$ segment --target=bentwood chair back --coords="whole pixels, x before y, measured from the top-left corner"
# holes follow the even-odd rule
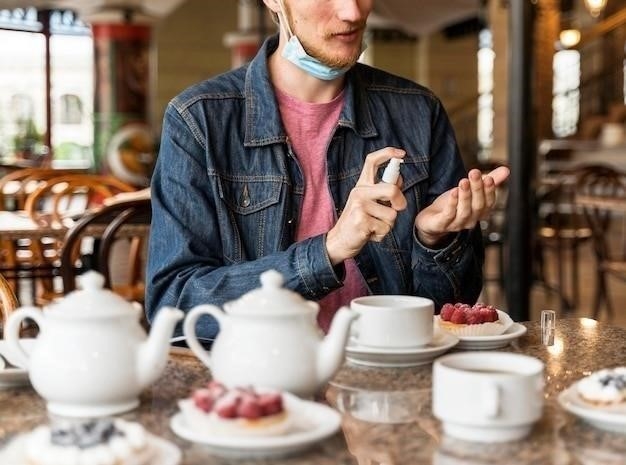
[[[43,182],[51,178],[69,174],[76,173],[76,170],[64,170],[48,168],[25,168],[11,172],[0,178],[0,210],[23,210],[27,196],[37,188]]]
[[[626,282],[626,174],[612,167],[599,165],[587,168],[577,179],[577,202],[581,205],[592,232],[593,249],[596,261],[596,285],[593,306],[593,317],[597,319],[604,305],[610,319],[614,317],[613,305],[609,292],[609,276]]]
[[[70,227],[74,222],[75,218],[84,214],[87,210],[101,208],[104,200],[122,192],[133,192],[135,188],[113,177],[90,174],[78,174],[74,173],[53,177],[42,182],[27,196],[24,206],[25,213],[30,217],[33,222],[43,228],[61,229]],[[32,240],[30,244],[31,255],[28,265],[50,270],[46,275],[40,276],[34,286],[36,303],[43,305],[49,302],[58,296],[58,288],[55,284],[53,276],[59,275],[60,257],[62,241],[58,233],[53,237],[44,235]]]
[[[18,301],[10,285],[4,277],[0,273],[0,320],[2,323],[2,328],[6,327],[6,322],[9,316],[18,306]]]
[[[545,183],[540,187],[537,197],[537,220],[535,260],[538,266],[538,277],[547,289],[555,291],[560,299],[561,311],[566,312],[573,311],[579,304],[580,297],[579,290],[579,249],[581,245],[590,240],[592,232],[581,210],[575,203],[576,177],[579,169],[552,174],[550,181]],[[557,283],[555,287],[549,284],[544,264],[545,253],[553,253],[556,260]],[[567,276],[565,263],[569,260],[569,273]]]
[[[69,174],[49,179],[39,186],[27,198],[23,209],[35,222],[51,224],[53,226],[61,226],[66,223],[68,217],[82,214],[85,210],[102,204],[105,199],[122,192],[134,192],[135,188],[111,176],[83,174]]]
[[[87,214],[78,220],[68,231],[65,237],[61,254],[61,272],[64,294],[76,289],[76,276],[86,268],[80,253],[80,245],[82,237],[89,236],[90,231],[103,229],[95,259],[90,266],[105,277],[105,286],[128,300],[140,302],[144,302],[144,267],[145,245],[151,219],[151,202],[149,198],[136,200],[124,201],[105,206],[101,210]],[[123,274],[125,279],[121,279],[113,270],[120,270],[113,262],[113,249],[121,240],[128,243],[128,262]]]

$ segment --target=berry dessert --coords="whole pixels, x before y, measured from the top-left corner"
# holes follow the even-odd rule
[[[68,465],[149,465],[156,454],[148,438],[147,433],[140,424],[128,422],[118,419],[100,419],[94,420],[82,421],[78,423],[58,424],[50,426],[41,426],[33,430],[27,437],[25,447],[27,465],[55,465],[59,464]]]
[[[626,367],[617,367],[610,369],[605,369],[595,372],[588,376],[580,380],[577,384],[577,390],[582,399],[595,406],[626,405]]]
[[[206,388],[196,390],[190,398],[179,401],[179,406],[188,427],[207,434],[250,436],[274,436],[284,434],[290,427],[289,415],[283,404],[283,396],[279,391],[265,390],[258,391],[250,387],[229,389],[218,381],[210,381]]]
[[[510,317],[505,313],[496,309],[492,306],[479,303],[473,305],[458,303],[453,304],[447,303],[442,306],[440,314],[436,319],[439,328],[459,336],[486,336],[499,335],[505,332],[513,323]]]

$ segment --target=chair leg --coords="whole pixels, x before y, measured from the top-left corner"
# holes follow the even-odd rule
[[[572,297],[571,303],[574,310],[579,306],[579,296],[580,298],[578,275],[578,245],[574,244],[572,248],[571,273],[571,277]]]
[[[601,308],[603,301],[607,308],[607,312],[612,319],[613,312],[611,303],[609,300],[607,290],[606,275],[604,271],[598,269],[597,275],[597,279],[595,297],[595,304],[593,312],[593,318],[598,319],[600,314]]]
[[[556,247],[557,263],[557,278],[558,294],[560,301],[560,309],[563,314],[568,313],[571,311],[570,305],[567,299],[566,294],[564,274],[563,251],[561,242],[559,240]]]
[[[608,316],[609,321],[613,321],[614,317],[613,305],[608,292],[608,285],[607,280],[605,274],[604,284],[603,284],[605,300]]]

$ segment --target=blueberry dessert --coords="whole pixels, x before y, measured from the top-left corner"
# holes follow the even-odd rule
[[[605,369],[595,372],[579,381],[577,388],[579,395],[587,402],[596,405],[609,405],[626,404],[626,367],[617,367],[610,369]]]
[[[50,426],[42,426],[37,428],[30,433],[26,446],[26,454],[29,465],[148,465],[153,455],[146,432],[140,424],[128,422],[118,419],[99,419],[74,422],[56,423]]]

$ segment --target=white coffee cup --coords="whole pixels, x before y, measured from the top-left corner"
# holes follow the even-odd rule
[[[534,357],[504,352],[466,352],[442,356],[433,363],[432,410],[435,417],[442,421],[443,429],[447,435],[465,440],[483,442],[502,442],[520,439],[529,433],[533,425],[542,416],[544,382],[543,373],[543,363]]]
[[[433,339],[433,324],[434,304],[432,300],[422,297],[398,295],[373,295],[352,299],[351,304],[351,309],[358,313],[360,317],[352,323],[352,333],[359,345],[387,349],[418,347],[427,345]]]

